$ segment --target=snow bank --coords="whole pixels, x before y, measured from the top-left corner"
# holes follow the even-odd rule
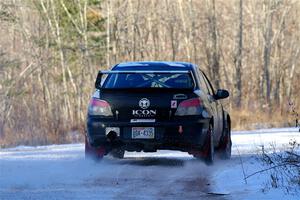
[[[269,129],[265,130],[232,132],[233,146],[233,158],[228,161],[217,160],[213,166],[207,166],[193,158],[186,153],[175,151],[160,151],[156,153],[130,153],[126,152],[124,160],[115,160],[107,157],[100,163],[84,159],[84,144],[55,145],[34,147],[21,146],[14,148],[0,150],[0,199],[152,199],[194,199],[215,197],[212,193],[224,194],[217,198],[233,199],[299,199],[295,196],[286,195],[280,190],[271,189],[267,194],[262,192],[263,185],[269,174],[261,174],[251,177],[245,184],[244,176],[262,169],[260,162],[255,158],[258,150],[262,145],[269,146],[270,142],[283,149],[290,139],[300,140],[300,134],[297,129]]]

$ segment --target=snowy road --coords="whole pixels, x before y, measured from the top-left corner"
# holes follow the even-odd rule
[[[246,185],[243,176],[242,159],[245,175],[250,174],[262,168],[256,155],[263,144],[267,148],[271,144],[278,149],[285,148],[290,140],[294,139],[300,142],[300,133],[295,129],[269,129],[253,131],[234,132],[232,137],[233,141],[233,158],[228,161],[216,160],[215,164],[209,167],[185,153],[174,151],[160,151],[156,153],[126,153],[124,160],[116,160],[106,157],[100,164],[84,159],[83,144],[59,145],[32,147],[20,147],[9,149],[0,149],[0,199],[101,199],[199,199],[298,199],[297,196],[287,196],[280,190],[272,189],[265,194],[261,190],[268,174],[262,174],[249,178]],[[218,195],[214,193],[223,193]]]

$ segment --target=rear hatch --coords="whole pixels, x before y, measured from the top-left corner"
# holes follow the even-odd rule
[[[110,104],[112,111],[116,120],[124,122],[141,122],[144,120],[150,122],[163,122],[172,120],[179,104],[184,100],[196,97],[196,94],[193,93],[193,89],[184,89],[162,88],[136,88],[132,89],[102,89],[100,94],[102,99],[106,101]]]
[[[101,98],[109,103],[116,119],[120,121],[136,122],[133,120],[141,120],[140,122],[148,120],[150,123],[152,118],[156,122],[168,121],[171,120],[180,102],[184,100],[189,99],[196,96],[193,92],[196,85],[194,81],[192,72],[189,70],[172,70],[168,71],[158,70],[148,70],[144,71],[140,70],[113,70],[103,73],[107,75],[102,85],[100,94]]]

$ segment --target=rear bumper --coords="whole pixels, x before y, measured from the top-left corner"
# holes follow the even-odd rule
[[[189,151],[190,149],[201,148],[204,143],[209,123],[209,119],[178,120],[170,122],[141,123],[120,122],[103,119],[88,117],[87,120],[87,134],[90,144],[95,147],[102,145],[109,146],[113,145],[117,145],[121,146],[126,150],[139,151],[143,150],[145,151],[149,150],[150,151],[160,149],[180,150],[185,151]],[[132,127],[154,127],[155,133],[154,139],[132,139]],[[120,136],[116,138],[114,142],[109,141],[106,135],[106,127],[120,127]],[[180,125],[182,128],[182,132],[179,132]]]

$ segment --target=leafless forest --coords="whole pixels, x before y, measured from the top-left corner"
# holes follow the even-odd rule
[[[83,133],[88,100],[92,91],[97,71],[124,61],[149,60],[187,61],[198,64],[212,80],[215,88],[227,88],[231,93],[231,97],[224,103],[233,117],[233,129],[245,129],[269,126],[294,126],[300,106],[300,1],[296,0],[124,0],[0,0],[0,145],[65,143],[74,140],[75,132]]]

